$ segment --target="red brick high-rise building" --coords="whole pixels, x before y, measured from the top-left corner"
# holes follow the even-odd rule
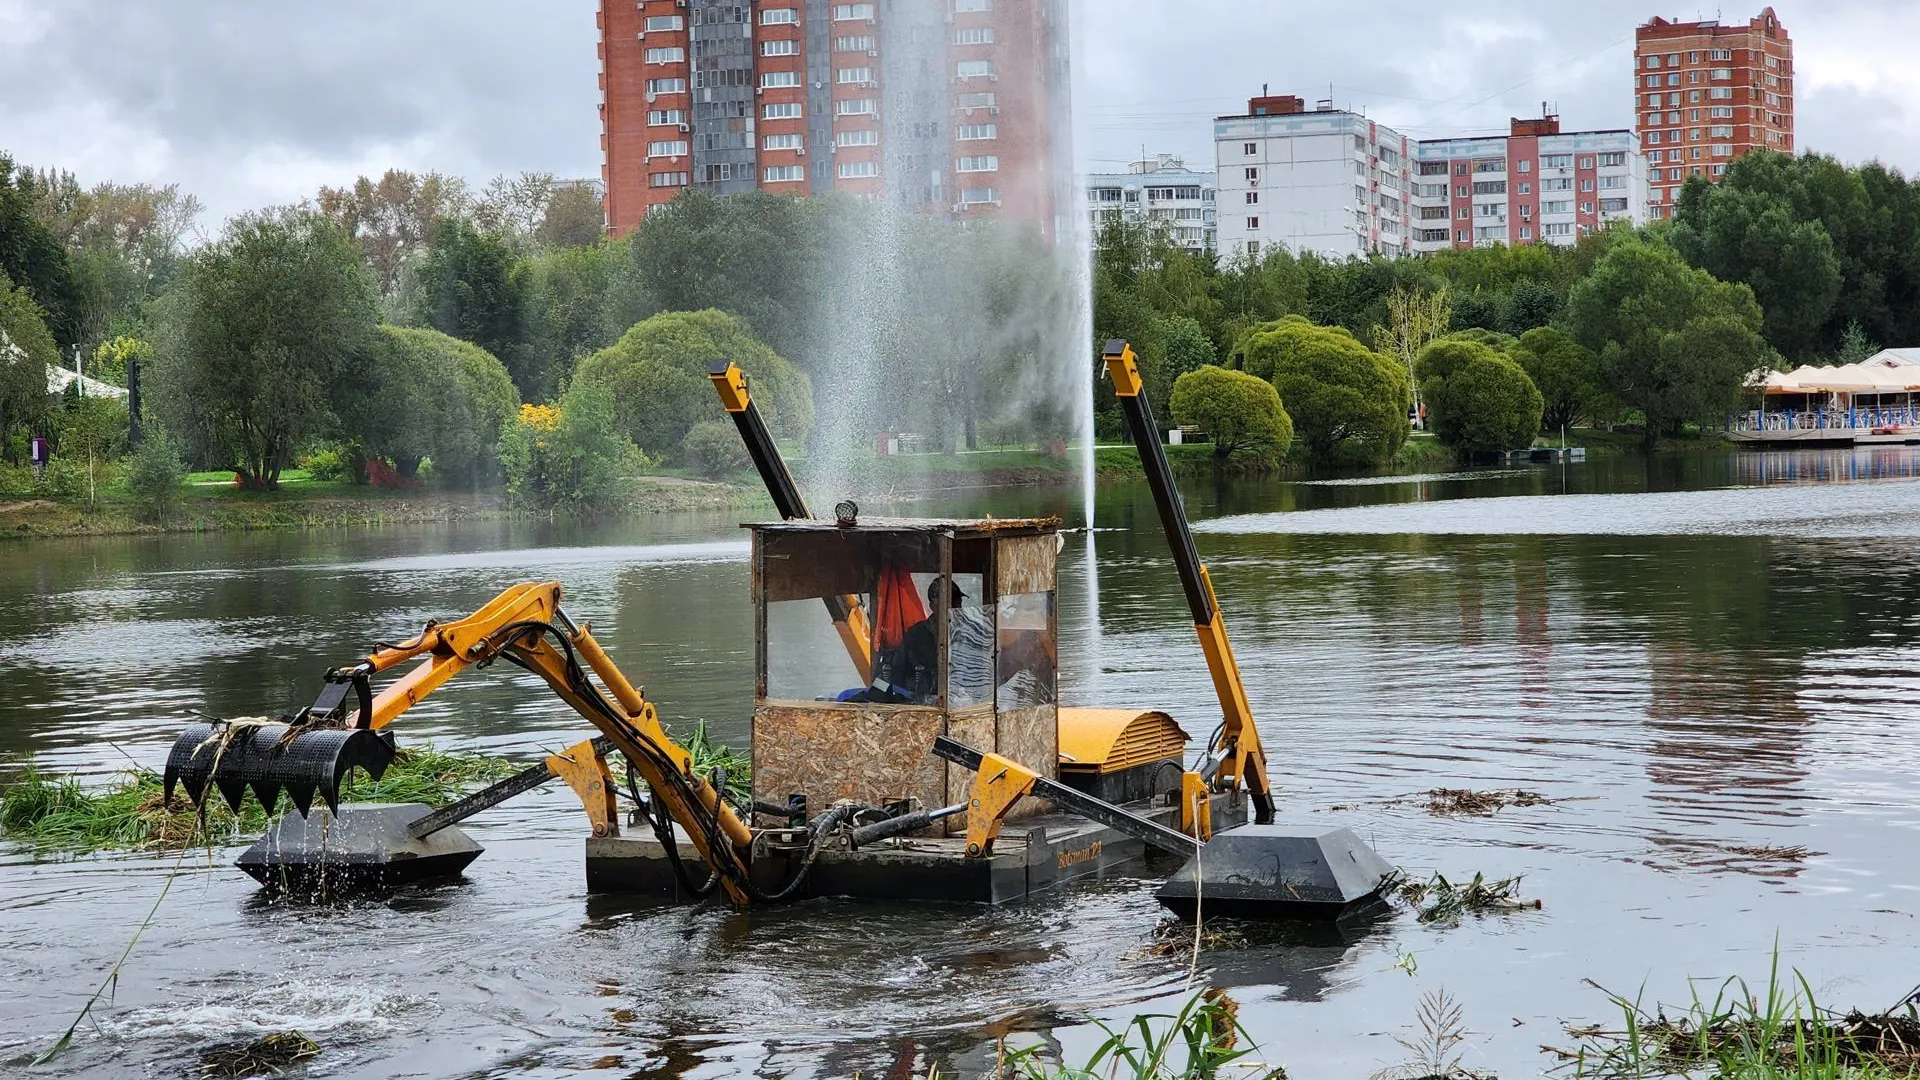
[[[999,217],[1031,221],[1052,232],[1071,206],[1066,0],[601,0],[599,13],[604,169],[608,229],[619,236],[690,185],[728,194],[755,190],[796,195],[842,192],[960,218]]]
[[[1793,42],[1770,6],[1743,24],[1723,24],[1717,21],[1677,22],[1657,17],[1638,28],[1635,61],[1636,133],[1648,164],[1650,216],[1669,217],[1686,178],[1698,175],[1717,181],[1732,160],[1756,148],[1795,152]]]

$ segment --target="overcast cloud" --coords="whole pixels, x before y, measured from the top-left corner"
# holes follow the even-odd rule
[[[27,164],[69,167],[84,180],[178,182],[209,204],[208,229],[237,210],[307,198],[319,187],[394,166],[462,175],[478,183],[497,173],[538,170],[575,178],[599,175],[594,0],[332,0],[324,4],[261,3],[256,0],[0,0],[0,147]],[[1552,101],[1568,130],[1630,127],[1632,30],[1650,16],[1713,17],[1715,9],[1663,9],[1628,0],[1595,0],[1579,5],[1513,0],[1378,0],[1364,7],[1279,0],[1078,0],[1075,50],[1079,156],[1084,169],[1118,169],[1145,150],[1173,152],[1210,168],[1212,116],[1237,111],[1263,86],[1361,110],[1418,138],[1489,132]],[[1920,170],[1920,68],[1911,63],[1912,42],[1920,41],[1920,5],[1910,0],[1823,0],[1774,5],[1797,43],[1799,145],[1854,161],[1877,157],[1908,172]],[[1729,21],[1757,14],[1757,6],[1718,10]]]

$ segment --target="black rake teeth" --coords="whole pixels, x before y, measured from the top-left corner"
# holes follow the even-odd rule
[[[324,729],[305,731],[289,739],[287,724],[270,724],[235,727],[224,722],[191,725],[175,740],[163,774],[163,795],[170,802],[177,783],[197,807],[212,786],[236,813],[249,789],[271,815],[284,791],[303,818],[310,813],[316,794],[330,810],[337,811],[340,789],[355,768],[364,769],[374,780],[382,777],[397,753],[391,734],[364,729]]]

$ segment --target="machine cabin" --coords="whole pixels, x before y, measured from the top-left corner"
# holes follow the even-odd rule
[[[751,742],[755,801],[782,806],[799,794],[814,815],[845,798],[878,807],[911,799],[916,808],[931,809],[965,802],[972,774],[933,755],[932,741],[943,735],[1010,758],[1051,779],[1059,776],[1056,571],[1059,520],[968,520],[874,519],[847,526],[804,520],[748,525],[752,533],[752,583],[756,628],[756,704]],[[965,832],[965,815],[946,819],[946,832]]]

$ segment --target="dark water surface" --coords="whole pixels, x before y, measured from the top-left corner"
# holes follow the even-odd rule
[[[1421,995],[1443,987],[1465,1007],[1468,1068],[1537,1076],[1564,1020],[1609,1019],[1604,999],[1581,980],[1684,1002],[1688,976],[1765,975],[1775,947],[1836,1005],[1890,1006],[1920,974],[1920,451],[1697,456],[1385,481],[1241,484],[1187,490],[1273,762],[1285,818],[1351,824],[1412,873],[1519,875],[1545,910],[1437,930],[1400,917],[1351,943],[1276,945],[1202,958],[1201,982],[1235,987],[1245,1022],[1295,1077],[1362,1077],[1401,1061]],[[1088,1022],[1178,1004],[1189,985],[1186,963],[1139,955],[1161,920],[1147,880],[1108,880],[1029,906],[992,911],[816,903],[780,911],[647,908],[584,895],[578,804],[549,789],[482,816],[468,828],[489,849],[462,884],[341,911],[264,905],[225,853],[191,855],[117,986],[60,1069],[91,1076],[179,1075],[208,1044],[294,1026],[326,1047],[311,1073],[332,1076],[562,1076],[598,1064],[614,1075],[835,1077],[884,1074],[911,1040],[920,1066],[969,1076],[991,1060],[995,1036],[1050,1040],[1083,1057],[1100,1036]],[[587,528],[508,525],[19,543],[0,549],[0,756],[101,779],[132,761],[156,767],[189,708],[225,715],[279,712],[311,701],[321,671],[434,618],[467,613],[509,583],[552,577],[674,725],[705,717],[718,737],[745,744],[752,656],[744,544],[730,517],[680,517]],[[1218,713],[1145,490],[1109,489],[1100,499],[1095,600],[1083,537],[1063,557],[1062,673],[1069,703],[1165,707],[1201,735]],[[0,852],[0,1063],[18,1064],[65,1028],[147,912],[176,862],[141,855],[44,862]],[[399,722],[401,740],[529,756],[579,739],[585,726],[527,675],[498,669],[466,674]],[[1436,818],[1395,798],[1437,787],[1529,787],[1558,801],[1482,819]],[[1065,513],[1077,495],[984,494],[927,512]],[[1804,846],[1801,861],[1736,851]]]

